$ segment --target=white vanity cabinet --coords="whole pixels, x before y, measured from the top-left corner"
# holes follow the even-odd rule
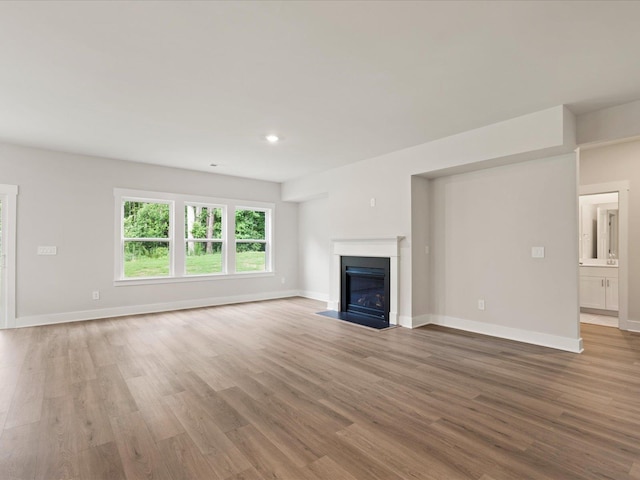
[[[580,266],[580,307],[591,308],[618,311],[618,268],[610,266]]]

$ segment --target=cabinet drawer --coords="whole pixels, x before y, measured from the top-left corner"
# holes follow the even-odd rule
[[[579,271],[581,277],[589,277],[618,278],[618,267],[609,267],[587,266],[580,266]]]

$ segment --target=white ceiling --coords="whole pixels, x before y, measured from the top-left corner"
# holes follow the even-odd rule
[[[0,2],[0,141],[275,181],[282,181],[342,165],[564,103],[578,114],[640,98],[640,2],[272,2],[5,2]],[[270,145],[262,137],[273,132],[283,136],[282,144]]]

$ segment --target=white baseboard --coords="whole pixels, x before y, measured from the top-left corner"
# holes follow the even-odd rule
[[[306,298],[307,298],[324,302],[328,302],[329,298],[329,297],[328,293],[325,293],[309,291],[304,290],[299,292],[299,296]]]
[[[397,325],[407,328],[412,328],[412,319],[410,316],[402,315],[398,315],[397,318]]]
[[[628,318],[627,323],[627,331],[636,332],[640,332],[640,321],[634,320],[629,320]]]
[[[583,349],[582,339],[577,339],[552,335],[538,332],[497,325],[442,315],[430,315],[430,324],[443,326],[501,338],[558,349],[575,353],[581,353]]]
[[[139,305],[60,313],[17,317],[15,327],[27,327],[63,323],[98,319],[179,310],[248,302],[284,298],[298,296],[299,292],[295,290],[288,291],[264,292],[253,294],[186,300],[144,305]]]
[[[411,328],[417,328],[426,325],[430,324],[432,319],[430,314],[425,314],[421,315],[413,316],[412,321]]]

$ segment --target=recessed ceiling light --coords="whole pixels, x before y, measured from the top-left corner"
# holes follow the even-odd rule
[[[269,143],[276,143],[279,141],[279,137],[277,135],[273,134],[268,134],[270,135],[266,135],[265,138]]]

